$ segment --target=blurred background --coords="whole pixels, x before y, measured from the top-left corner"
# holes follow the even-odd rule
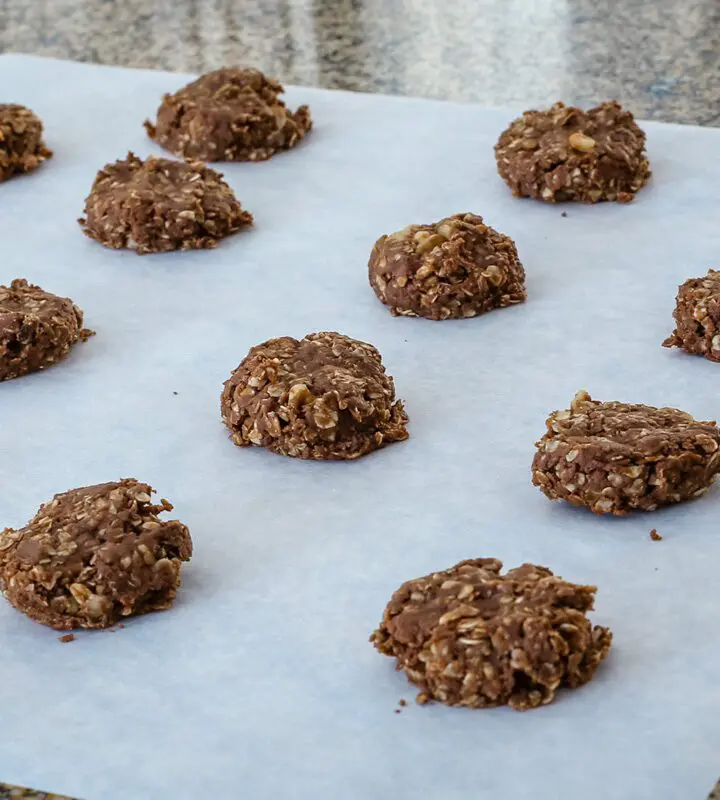
[[[584,106],[615,97],[642,118],[720,126],[720,0],[447,0],[144,0],[0,0],[0,50],[127,66],[198,72],[230,63],[252,64],[287,83],[477,102],[489,106],[543,106],[559,99]]]

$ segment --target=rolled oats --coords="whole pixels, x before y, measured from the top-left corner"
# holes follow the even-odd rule
[[[144,122],[149,136],[169,151],[184,157],[206,161],[257,161],[266,160],[279,151],[294,147],[311,129],[312,123],[308,106],[302,106],[294,113],[289,111],[279,96],[284,90],[280,83],[265,76],[256,69],[233,67],[226,67],[203,75],[174,94],[166,94],[158,110],[156,123]]]
[[[130,152],[126,159],[107,165],[98,173],[85,206],[85,216],[79,222],[87,236],[112,249],[131,249],[140,255],[167,251],[216,247],[218,240],[252,224],[253,216],[242,209],[232,190],[219,173],[202,164],[151,157],[143,161]]]
[[[501,575],[502,562],[488,558],[462,561],[450,569],[406,582],[395,592],[387,606],[380,626],[370,640],[381,653],[396,658],[396,668],[405,672],[410,682],[420,689],[417,700],[421,705],[433,698],[451,706],[482,708],[507,704],[516,710],[526,710],[552,702],[559,687],[575,688],[589,681],[610,649],[612,636],[606,628],[591,625],[585,614],[592,609],[596,587],[576,585],[563,580],[544,567],[526,564]]]
[[[651,174],[645,152],[645,134],[636,124],[632,115],[615,102],[606,102],[586,112],[559,102],[549,109],[527,111],[502,133],[495,148],[498,171],[516,196],[536,198],[549,202],[574,201],[588,203],[607,201],[628,202],[647,182]]]
[[[634,510],[651,511],[665,505],[684,501],[702,495],[713,482],[720,467],[720,430],[714,422],[699,422],[685,412],[670,408],[657,408],[645,405],[593,401],[585,391],[576,395],[569,410],[552,413],[546,422],[547,432],[537,443],[532,468],[532,481],[549,498],[566,500],[573,504],[586,506],[598,514],[626,515]]]
[[[396,401],[393,380],[385,371],[380,354],[372,345],[332,332],[310,334],[300,341],[289,337],[273,339],[253,348],[225,383],[221,398],[221,413],[235,443],[240,446],[262,446],[280,454],[307,459],[354,459],[390,443],[407,439],[407,416],[400,401]]]
[[[484,224],[482,217],[467,213],[452,216],[430,225],[412,225],[399,232],[379,238],[369,259],[369,281],[377,296],[394,315],[419,316],[435,320],[473,317],[493,309],[521,303],[526,299],[524,280],[525,274],[512,239]]]
[[[38,622],[59,630],[109,627],[124,617],[169,608],[174,600],[180,581],[180,563],[189,560],[192,553],[192,542],[187,528],[181,522],[160,520],[158,515],[173,508],[165,499],[156,504],[150,502],[151,487],[131,478],[116,482],[75,489],[55,496],[49,503],[42,505],[36,515],[24,528],[0,531],[0,583],[9,602],[17,609]]]

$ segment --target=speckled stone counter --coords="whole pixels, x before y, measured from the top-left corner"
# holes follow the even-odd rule
[[[0,50],[118,65],[198,72],[230,63],[249,63],[289,83],[477,102],[484,105],[543,106],[562,98],[565,102],[584,105],[615,97],[641,118],[720,126],[720,4],[715,0],[626,0],[622,3],[599,0],[306,0],[86,0],[0,0]],[[0,784],[0,800],[67,800],[58,796],[32,792]],[[712,796],[712,800],[720,800],[720,783]]]
[[[122,65],[197,72],[232,62],[250,63],[288,83],[471,101],[487,105],[525,106],[550,104],[559,98],[581,105],[616,97],[641,118],[720,126],[720,4],[715,0],[626,0],[620,4],[606,0],[325,0],[121,0],[0,0],[0,50]]]

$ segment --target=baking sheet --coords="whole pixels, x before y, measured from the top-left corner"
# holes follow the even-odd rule
[[[76,221],[97,168],[132,149],[141,156],[160,151],[143,135],[142,120],[187,77],[3,55],[0,59],[0,97],[28,105],[43,118],[55,157],[34,174],[0,188],[0,283],[21,275],[79,303],[97,335],[52,371],[0,385],[0,525],[20,526],[55,492],[130,475],[152,483],[191,529],[196,550],[174,610],[131,621],[117,633],[83,633],[70,645],[0,602],[0,779],[93,800],[223,798],[360,800],[395,797],[669,800],[705,797],[720,771],[719,488],[695,503],[615,521],[549,502],[530,483],[529,466],[547,414],[585,387],[597,398],[678,406],[705,420],[720,417],[720,366],[663,349],[678,283],[720,263],[718,130],[647,123],[653,182],[630,206],[556,207],[513,199],[495,172],[492,144],[515,111],[292,88],[289,103],[309,102],[317,128],[301,148],[265,163],[220,167],[258,224],[212,251],[147,257],[106,250],[82,236]],[[616,643],[593,683],[533,712],[453,710],[440,705],[394,709],[415,692],[366,641],[393,590],[403,581],[479,555],[545,564],[567,579],[599,585],[594,621],[611,627]],[[308,463],[232,446],[218,417],[221,384],[251,346],[268,338],[334,329],[378,345],[411,418],[411,439],[353,463]],[[473,320],[440,323],[391,317],[368,287],[365,263],[378,235],[460,211],[473,211],[516,240],[527,274],[529,302]],[[653,526],[665,537],[660,543],[648,539]]]

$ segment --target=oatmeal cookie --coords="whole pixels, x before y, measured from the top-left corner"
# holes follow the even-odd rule
[[[520,303],[526,299],[524,270],[512,240],[483,223],[482,217],[466,213],[452,216],[430,225],[412,225],[396,233],[381,237],[375,245],[369,260],[369,281],[377,296],[390,310],[393,315],[419,316],[434,320],[474,317],[490,310]]]
[[[52,156],[52,151],[48,149],[42,139],[43,125],[40,119],[31,111],[23,106],[15,104],[0,104],[0,183],[16,174],[34,171],[42,162]]]
[[[720,430],[714,422],[698,422],[689,414],[673,408],[657,408],[644,405],[594,401],[585,391],[579,391],[572,402],[570,409],[552,413],[547,421],[547,431],[536,445],[537,450],[532,465],[532,481],[549,498],[566,500],[575,505],[584,505],[599,514],[625,515],[634,510],[650,511],[669,504],[685,501],[706,493],[720,469]]]
[[[109,627],[124,617],[170,608],[180,582],[181,562],[190,560],[192,544],[187,527],[177,521],[160,520],[158,515],[173,508],[165,499],[152,505],[150,486],[133,479],[124,480],[76,489],[55,496],[49,503],[42,505],[33,519],[20,530],[6,529],[0,533],[0,582],[9,601],[14,607],[36,621],[59,630]]]
[[[158,110],[156,123],[144,122],[149,136],[166,149],[180,156],[206,161],[259,161],[268,159],[276,153],[293,147],[310,131],[312,123],[309,108],[303,104],[295,113],[288,110],[279,96],[285,91],[280,83],[251,68],[227,67],[203,75],[174,94],[166,94]]]
[[[87,236],[112,249],[131,249],[140,254],[215,247],[218,241],[253,223],[252,215],[242,209],[232,190],[219,173],[201,164],[151,157],[144,161],[129,153],[126,159],[107,165],[98,173],[85,206],[85,216],[79,222]]]
[[[29,283],[24,279],[15,279],[9,286],[0,286],[0,381],[14,378],[49,367],[67,356],[73,345],[90,337],[95,332],[83,328],[83,313],[70,299],[57,296]]]
[[[221,412],[233,440],[239,446],[263,446],[276,453],[306,459],[354,459],[390,443],[408,439],[407,418],[401,401],[396,401],[393,380],[385,371],[380,354],[372,345],[332,332],[313,333],[300,340],[289,337],[272,339],[253,348],[225,383],[221,398]]]
[[[710,269],[706,276],[687,280],[679,288],[676,300],[676,307],[673,313],[675,321],[675,330],[663,343],[664,348],[678,347],[691,354],[702,355],[711,361],[720,362],[720,271]]]
[[[610,649],[612,634],[604,627],[592,626],[586,615],[593,607],[596,587],[573,584],[555,576],[545,567],[526,564],[501,575],[502,563],[494,558],[464,560],[450,569],[405,582],[392,596],[379,627],[370,640],[381,653],[396,658],[396,669],[404,671],[410,681],[421,690],[416,700],[422,704],[432,699],[454,706],[481,708],[508,705],[516,710],[528,710],[551,702],[560,687],[576,688],[590,680]]]
[[[516,196],[540,199],[549,202],[574,201],[588,203],[607,201],[629,202],[647,182],[651,174],[645,152],[645,134],[636,124],[632,115],[615,102],[606,102],[586,112],[559,102],[547,110],[526,112],[512,123],[501,135],[495,149],[498,171]]]

